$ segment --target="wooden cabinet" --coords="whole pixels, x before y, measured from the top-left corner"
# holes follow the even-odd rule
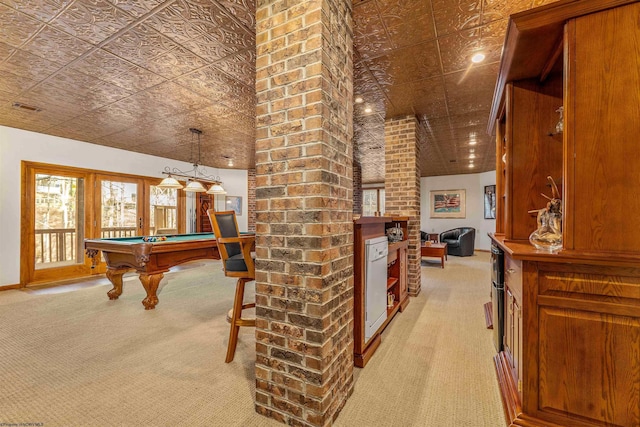
[[[522,347],[523,343],[522,338],[522,283],[521,262],[506,255],[505,260],[505,315],[504,336],[503,341],[505,354],[514,382],[517,386],[518,392],[521,398],[522,358]]]
[[[407,255],[408,246],[407,231],[408,218],[402,217],[362,217],[354,221],[354,364],[358,367],[364,367],[368,362],[381,342],[380,334],[397,313],[403,310],[409,302],[408,288]],[[388,300],[386,320],[369,340],[365,340],[365,289],[364,285],[365,275],[365,241],[376,237],[385,236],[387,228],[398,226],[403,230],[404,240],[393,243],[389,243],[387,261],[387,295],[392,296]]]
[[[640,326],[640,231],[635,214],[640,208],[640,198],[631,195],[640,193],[640,157],[637,153],[640,118],[640,2],[620,0],[561,1],[511,16],[488,130],[496,133],[496,164],[497,206],[496,231],[491,237],[505,252],[505,316],[504,351],[496,356],[496,368],[508,422],[512,426],[640,426],[640,371],[638,365]],[[537,227],[535,217],[527,212],[547,205],[540,193],[551,195],[546,176],[552,176],[561,189],[563,205],[563,249],[556,253],[537,251],[528,241],[528,235]],[[564,132],[555,132],[559,105],[564,107]]]

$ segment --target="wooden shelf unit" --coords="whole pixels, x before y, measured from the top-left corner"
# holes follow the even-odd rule
[[[408,217],[361,217],[354,221],[354,364],[358,367],[364,367],[368,362],[380,343],[380,334],[398,312],[404,310],[409,302],[408,288],[407,255],[408,246],[407,231]],[[397,225],[403,229],[404,240],[388,244],[387,270],[387,292],[393,294],[394,300],[392,306],[387,306],[387,318],[375,334],[367,343],[364,339],[365,318],[364,305],[364,271],[365,265],[364,261],[365,249],[364,244],[365,240],[386,235],[386,229]]]
[[[509,426],[640,426],[640,370],[636,369],[640,329],[640,231],[635,214],[640,208],[640,198],[629,196],[640,191],[638,146],[640,97],[640,26],[640,2],[612,0],[564,0],[514,15],[510,18],[488,131],[496,134],[496,170],[497,200],[496,233],[490,236],[505,252],[505,349],[494,358]],[[539,193],[552,195],[546,181],[549,174],[561,188],[563,204],[563,249],[556,253],[539,252],[527,240],[537,226],[535,217],[527,211],[544,207],[547,201]],[[554,132],[559,106],[564,106],[564,133]]]

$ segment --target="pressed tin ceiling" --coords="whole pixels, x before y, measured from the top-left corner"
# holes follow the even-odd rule
[[[191,160],[189,127],[203,130],[201,164],[225,169],[232,160],[233,168],[244,169],[254,167],[255,117],[255,0],[0,0],[0,124],[183,161]],[[428,136],[421,158],[422,177],[487,171],[495,168],[494,142],[486,128],[508,15],[553,1],[543,0],[354,0],[354,94],[365,101],[355,106],[354,127],[355,159],[361,164],[363,183],[384,181],[384,119],[409,114],[417,115]],[[470,66],[469,57],[478,50],[488,56],[482,64]],[[468,168],[469,148],[475,149],[475,168]],[[470,138],[477,141],[474,147],[469,146]]]

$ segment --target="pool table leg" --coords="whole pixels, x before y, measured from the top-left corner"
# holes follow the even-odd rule
[[[107,294],[110,300],[116,300],[122,294],[123,290],[123,274],[131,269],[128,268],[113,268],[109,267],[106,272],[106,276],[111,283],[113,284],[113,288],[107,292]]]
[[[144,306],[145,306],[145,310],[149,310],[154,309],[158,302],[158,298],[156,293],[158,286],[164,275],[163,273],[147,274],[141,273],[139,277],[140,280],[147,293],[147,297],[141,301]]]

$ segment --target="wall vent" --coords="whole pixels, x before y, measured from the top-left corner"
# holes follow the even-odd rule
[[[13,102],[12,107],[32,112],[38,112],[42,111],[42,109],[38,107],[32,106],[18,102]]]

